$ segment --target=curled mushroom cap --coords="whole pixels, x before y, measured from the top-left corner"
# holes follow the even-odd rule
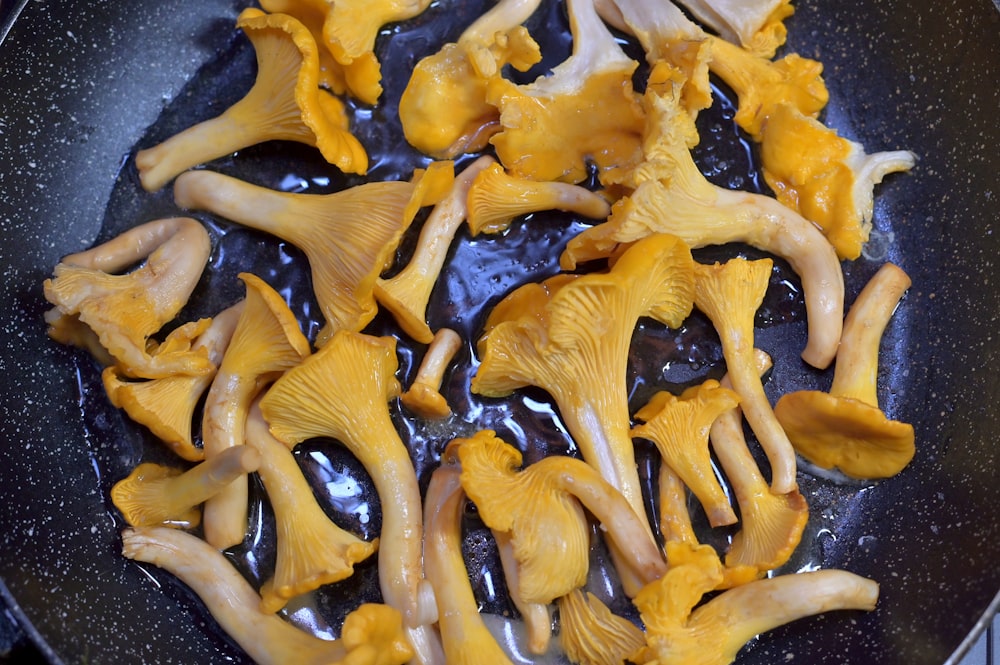
[[[432,601],[429,608],[421,592],[427,585],[423,575],[421,546],[423,534],[421,496],[412,461],[390,417],[388,401],[399,394],[400,386],[394,375],[397,368],[395,340],[341,330],[316,352],[273,384],[261,401],[261,410],[275,437],[290,447],[306,439],[324,436],[339,440],[356,456],[371,476],[380,498],[383,513],[379,557],[379,577],[384,601],[402,611],[408,636],[421,662],[433,662],[441,647],[431,625],[437,613]]]
[[[571,662],[581,665],[602,665],[623,663],[633,653],[645,644],[644,632],[630,621],[615,614],[593,594],[577,589],[558,599],[561,627],[560,642]]]
[[[308,258],[316,297],[327,323],[316,341],[320,345],[337,329],[358,331],[374,318],[377,311],[373,290],[378,276],[389,264],[400,239],[421,206],[435,203],[451,182],[453,175],[451,163],[436,163],[426,171],[416,175],[415,182],[388,181],[362,184],[333,194],[323,195],[286,193],[259,187],[225,175],[202,170],[182,174],[175,183],[174,192],[176,203],[185,208],[207,210],[246,226],[272,234],[293,244],[304,252]]]
[[[122,534],[124,557],[162,567],[177,577],[197,594],[220,625],[254,661],[263,665],[282,665],[292,662],[304,665],[327,665],[331,663],[349,663],[353,665],[401,665],[411,658],[412,652],[403,633],[401,617],[396,610],[382,604],[364,604],[349,614],[341,628],[341,639],[326,640],[315,637],[273,614],[260,610],[260,597],[224,555],[197,537],[177,530],[159,527],[125,529]]]
[[[735,257],[724,264],[695,265],[695,306],[711,320],[720,337],[728,374],[746,417],[766,454],[771,466],[771,490],[779,495],[795,490],[797,486],[795,451],[775,416],[755,367],[754,352],[754,317],[761,304],[770,278],[772,262],[769,258],[751,261]]]
[[[342,103],[318,87],[318,57],[316,44],[308,29],[297,20],[285,14],[266,14],[258,9],[248,8],[239,15],[237,23],[254,45],[258,68],[255,84],[247,94],[218,117],[196,124],[158,145],[138,152],[136,162],[143,187],[150,191],[158,190],[178,174],[191,167],[231,153],[245,147],[271,140],[290,140],[317,147],[325,159],[345,172],[364,174],[367,169],[367,155],[364,148],[348,129]]]
[[[208,326],[208,321],[178,327],[160,346],[152,342],[151,337],[176,316],[187,302],[201,276],[211,249],[208,233],[199,222],[186,216],[152,221],[133,228],[107,242],[85,251],[67,256],[54,268],[54,277],[44,282],[45,298],[56,307],[46,315],[52,337],[62,342],[60,332],[73,327],[74,318],[91,329],[124,374],[134,377],[157,378],[174,374],[205,374],[213,370],[205,349],[191,350],[190,343]],[[143,260],[142,265],[126,274],[113,274]]]
[[[508,64],[521,71],[525,71],[541,59],[539,47],[520,24],[534,12],[541,0],[501,0],[487,12],[470,25],[454,43],[447,43],[436,53],[421,59],[414,69],[400,99],[399,117],[406,140],[417,149],[436,158],[453,158],[464,152],[476,152],[486,147],[491,136],[499,130],[500,111],[487,101],[487,87],[490,80],[500,76],[502,68]]]
[[[289,307],[275,290],[258,277],[248,273],[241,273],[240,277],[246,285],[245,303],[227,349],[206,397],[202,423],[203,447],[207,459],[231,447],[244,444],[247,415],[253,398],[268,383],[299,362],[310,353],[309,345]],[[223,549],[243,542],[247,527],[248,491],[246,478],[239,478],[207,502],[205,508],[205,538],[213,546]]]
[[[116,365],[103,370],[102,380],[110,401],[117,407],[124,409],[131,419],[145,426],[183,459],[194,462],[204,460],[204,450],[193,443],[192,423],[197,404],[214,379],[216,370],[200,375],[177,374],[156,379],[137,381],[129,381]],[[243,308],[243,300],[214,316],[207,329],[198,336],[191,348],[195,351],[203,348],[207,350],[209,362],[217,369],[224,354]]]
[[[703,177],[688,149],[697,136],[693,120],[680,108],[677,85],[664,77],[661,68],[654,68],[644,99],[649,119],[643,148],[645,161],[624,177],[635,190],[616,203],[607,222],[587,230],[570,240],[560,260],[563,269],[572,269],[580,262],[607,256],[621,243],[627,243],[657,232],[671,233],[683,239],[692,247],[738,242],[743,242],[786,259],[802,281],[808,324],[808,337],[802,358],[818,368],[826,368],[835,356],[842,326],[844,291],[842,270],[834,248],[813,223],[770,197],[718,187]]]
[[[325,585],[347,578],[353,574],[355,564],[368,558],[377,548],[378,542],[367,542],[342,529],[329,518],[318,503],[309,484],[288,448],[271,435],[256,402],[249,411],[246,426],[246,444],[260,454],[261,463],[257,471],[263,483],[274,512],[277,547],[274,575],[261,589],[261,610],[267,612],[277,612],[292,598]]]
[[[500,164],[494,163],[477,175],[468,193],[468,222],[472,234],[501,232],[506,229],[515,217],[545,210],[559,210],[576,213],[595,219],[604,219],[610,213],[610,205],[602,196],[581,186],[556,181],[542,182],[513,176],[506,173]]]
[[[234,480],[256,470],[261,461],[257,452],[244,446],[236,446],[185,471],[152,463],[144,463],[137,466],[129,476],[115,484],[111,492],[112,502],[122,513],[126,522],[133,526],[155,526],[162,525],[189,528],[197,526],[201,520],[199,505],[225,488]]]
[[[834,372],[834,381],[828,394],[818,391],[798,391],[784,395],[775,407],[775,413],[798,452],[814,463],[825,468],[838,468],[847,475],[860,478],[882,478],[894,475],[903,469],[915,454],[913,425],[889,419],[879,407],[877,392],[878,354],[882,335],[900,299],[910,285],[910,279],[903,270],[887,262],[862,290],[848,314]]]
[[[647,438],[654,442],[662,455],[664,463],[672,468],[701,502],[712,526],[720,526],[735,523],[737,519],[727,496],[715,476],[708,447],[708,436],[712,424],[721,413],[733,408],[740,400],[736,393],[719,386],[718,382],[709,380],[678,398],[666,392],[656,393],[650,402],[636,413],[635,417],[646,422],[632,429],[632,436]]]

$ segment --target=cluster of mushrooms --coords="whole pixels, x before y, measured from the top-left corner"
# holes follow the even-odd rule
[[[408,180],[368,182],[326,195],[275,192],[198,166],[266,140],[308,143],[343,173],[366,173],[366,149],[352,133],[343,97],[377,105],[382,90],[375,46],[381,27],[420,15],[430,0],[263,0],[236,21],[256,50],[258,73],[253,88],[228,110],[134,156],[143,188],[154,192],[172,181],[175,204],[257,229],[299,247],[307,258],[324,325],[314,340],[307,339],[283,297],[260,277],[244,272],[245,298],[210,318],[177,322],[209,260],[213,245],[203,224],[187,216],[148,221],[97,247],[64,257],[44,287],[50,336],[87,350],[101,363],[108,399],[177,453],[177,466],[142,463],[113,489],[112,500],[131,527],[123,532],[124,556],[164,567],[189,585],[238,644],[260,663],[438,664],[511,662],[480,616],[461,551],[463,510],[470,500],[495,537],[510,595],[526,627],[526,652],[544,655],[555,643],[574,664],[729,663],[752,636],[797,618],[834,609],[874,609],[878,583],[839,569],[775,575],[800,542],[809,509],[796,484],[796,455],[855,478],[882,479],[899,472],[914,455],[913,427],[888,419],[879,408],[876,382],[880,339],[910,280],[896,265],[884,264],[845,314],[841,261],[858,258],[871,230],[872,189],[888,173],[913,167],[909,151],[870,154],[816,120],[828,98],[818,62],[791,54],[775,60],[792,9],[786,0],[681,0],[688,13],[666,0],[566,0],[573,45],[571,57],[529,85],[504,77],[506,66],[526,71],[540,60],[540,50],[524,25],[541,0],[500,0],[452,42],[416,65],[399,104],[399,119],[408,142],[432,159]],[[472,392],[498,398],[531,386],[547,391],[583,458],[554,455],[525,466],[521,451],[489,430],[440,443],[440,461],[422,497],[410,455],[391,418],[398,399],[414,418],[441,418],[451,413],[440,384],[462,340],[453,330],[429,328],[426,307],[461,224],[473,234],[502,232],[519,216],[557,208],[595,221],[565,246],[558,275],[511,291],[482,321]],[[809,334],[801,359],[820,370],[836,362],[831,391],[786,393],[772,408],[761,383],[772,359],[754,345],[754,319],[772,275],[771,258],[697,264],[692,248],[741,242],[785,259],[801,279]],[[708,317],[720,338],[728,374],[675,395],[664,391],[630,414],[626,378],[632,333],[643,317],[679,328],[695,308]],[[333,437],[354,454],[373,479],[383,511],[380,537],[368,542],[334,524],[317,501],[290,450],[315,437]],[[694,118],[711,103],[710,72],[739,96],[738,124],[759,146],[763,172],[777,198],[716,187],[700,173],[690,153],[699,140]],[[336,641],[312,636],[278,614],[291,599],[345,578],[377,551],[382,603],[364,603],[348,616]],[[255,590],[221,553],[247,537],[249,473],[258,473],[276,517],[277,557],[273,578]],[[598,524],[622,586],[641,616],[642,627],[614,613],[586,588],[593,524]],[[417,379],[404,391],[397,379],[396,339],[363,332],[381,307],[392,313],[402,334],[427,347]],[[652,441],[661,454],[655,531],[648,521],[635,459],[635,438]],[[688,509],[691,494],[714,526],[741,524],[724,556],[698,540]],[[429,210],[409,265],[385,279],[405,232],[423,208]],[[626,55],[609,26],[638,40],[650,65],[644,92],[632,90],[637,62]],[[769,466],[761,470],[744,435],[745,419]],[[713,469],[713,456],[731,488],[734,506]],[[482,152],[456,174],[454,158]],[[581,185],[593,168],[599,176],[596,190]]]

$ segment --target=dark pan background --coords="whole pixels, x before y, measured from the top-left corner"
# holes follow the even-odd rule
[[[786,652],[810,663],[940,664],[946,662],[985,615],[1000,586],[1000,475],[997,471],[1000,293],[996,263],[1000,247],[1000,120],[1000,12],[990,0],[909,3],[800,0],[790,27],[797,52],[823,60],[831,96],[827,122],[871,151],[909,147],[920,154],[913,174],[889,179],[878,191],[875,223],[895,232],[888,258],[899,262],[914,279],[903,323],[886,354],[895,392],[886,398],[894,414],[915,424],[920,447],[915,462],[898,477],[864,492],[826,551],[825,566],[846,568],[881,581],[880,610],[845,621],[828,616],[802,621],[764,636],[742,657],[740,663],[782,663]],[[52,662],[240,662],[245,656],[212,625],[206,612],[181,589],[159,583],[118,554],[120,543],[104,490],[114,480],[105,473],[126,466],[135,453],[115,445],[116,419],[93,420],[101,397],[81,390],[73,351],[53,345],[45,336],[41,284],[62,255],[89,245],[97,237],[115,178],[134,145],[191,77],[231,42],[233,21],[244,3],[231,0],[139,0],[123,3],[29,1],[0,48],[0,258],[3,317],[0,339],[0,590],[12,613]],[[0,17],[14,5],[4,0]]]

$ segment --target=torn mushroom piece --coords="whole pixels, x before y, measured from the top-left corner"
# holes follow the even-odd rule
[[[875,479],[889,477],[904,469],[915,453],[913,425],[889,419],[879,407],[877,385],[879,347],[886,327],[901,298],[911,283],[907,274],[895,264],[886,263],[862,290],[848,313],[834,371],[834,378],[829,394],[818,391],[798,391],[784,395],[775,407],[775,413],[798,452],[810,461],[824,468],[838,468],[850,477]]]
[[[381,665],[402,665],[411,659],[412,651],[403,632],[401,617],[396,610],[382,604],[363,604],[347,616],[342,627],[340,640],[326,640],[313,636],[274,614],[262,611],[258,594],[224,555],[197,537],[177,530],[159,527],[125,529],[122,534],[124,557],[155,565],[173,574],[199,597],[225,632],[260,665],[283,665],[290,663],[305,665],[327,665],[331,663],[377,663]]]
[[[391,419],[388,402],[399,394],[400,386],[394,375],[398,365],[394,339],[340,331],[316,352],[275,382],[261,401],[261,410],[274,436],[290,448],[307,439],[324,436],[339,440],[354,454],[372,477],[383,509],[379,551],[379,578],[384,601],[403,612],[406,633],[415,651],[418,663],[438,663],[442,657],[440,641],[433,628],[437,610],[427,592],[430,587],[424,578],[422,559],[423,526],[421,496],[413,463]]]
[[[451,409],[440,390],[443,377],[449,363],[462,344],[462,339],[455,331],[443,327],[435,334],[420,366],[416,377],[408,390],[400,395],[400,400],[407,409],[426,419],[438,419],[445,418],[451,414]]]
[[[112,501],[122,514],[126,522],[132,526],[168,526],[191,529],[201,523],[200,504],[218,493],[236,479],[256,470],[261,462],[257,451],[243,446],[235,446],[185,471],[176,468],[148,462],[138,465],[129,476],[115,484],[111,491]]]
[[[176,374],[156,379],[132,381],[127,378],[117,366],[109,366],[102,372],[102,380],[109,399],[113,405],[124,410],[131,419],[145,426],[180,457],[195,463],[204,459],[204,449],[195,445],[192,434],[194,414],[199,401],[211,384],[215,376],[215,370],[205,374]],[[207,350],[209,361],[215,369],[221,362],[243,308],[243,300],[214,316],[206,330],[198,336],[192,345],[192,351]]]
[[[290,16],[282,14],[266,14],[258,9],[248,8],[239,15],[236,26],[244,31],[254,46],[258,69],[255,83],[249,92],[220,116],[197,124],[155,146],[139,151],[135,159],[143,187],[149,191],[157,191],[180,173],[192,167],[232,153],[242,148],[272,140],[290,140],[317,147],[325,159],[347,173],[365,173],[368,165],[366,150],[349,131],[347,118],[341,101],[318,87],[319,66],[316,43],[306,27]]]
[[[427,170],[414,173],[414,182],[394,181],[365,183],[328,195],[289,193],[266,189],[225,175],[202,170],[182,174],[174,185],[175,202],[184,208],[206,210],[246,226],[272,234],[293,244],[307,255],[312,275],[312,287],[327,323],[316,338],[319,346],[337,330],[359,331],[375,317],[377,306],[373,292],[378,275],[391,264],[397,245],[421,206],[436,204],[445,194],[453,181],[453,165],[449,162],[432,164]]]
[[[75,334],[81,324],[90,328],[124,375],[139,378],[158,378],[175,374],[206,374],[214,369],[204,349],[191,350],[191,343],[209,324],[208,319],[180,326],[158,345],[152,338],[164,325],[173,320],[187,302],[201,277],[211,250],[209,235],[199,222],[186,216],[156,220],[137,226],[102,244],[85,251],[64,257],[54,268],[54,277],[44,282],[45,298],[56,307],[45,314],[50,336],[61,342],[83,339]],[[125,274],[116,274],[140,261],[142,265]]]
[[[423,552],[427,578],[433,586],[445,659],[449,665],[472,665],[480,663],[494,665],[510,665],[511,661],[486,626],[479,612],[479,603],[474,595],[462,551],[462,521],[465,505],[465,497],[460,480],[460,471],[453,442],[444,451],[441,464],[431,475],[424,502],[424,516],[425,530]]]
[[[251,402],[260,390],[310,353],[309,343],[300,330],[297,321],[282,297],[261,279],[249,273],[241,273],[240,277],[246,286],[245,303],[227,349],[206,397],[202,423],[202,436],[205,455],[207,460],[234,446],[245,443],[245,426]],[[246,533],[248,514],[248,485],[245,477],[236,479],[225,489],[206,502],[204,513],[205,540],[220,550],[242,543]]]

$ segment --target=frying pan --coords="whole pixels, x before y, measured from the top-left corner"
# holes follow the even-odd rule
[[[956,0],[949,4],[799,0],[789,26],[792,49],[823,61],[830,96],[826,122],[871,151],[908,147],[920,155],[912,174],[891,177],[877,189],[875,220],[885,252],[845,267],[849,301],[882,260],[894,260],[906,269],[914,283],[887,334],[880,383],[886,410],[917,428],[917,458],[898,477],[878,483],[840,485],[805,471],[799,476],[813,509],[803,554],[792,564],[844,568],[880,581],[881,597],[876,612],[835,614],[803,620],[761,636],[740,654],[740,664],[785,662],[935,664],[956,661],[996,610],[1000,576],[1000,491],[996,439],[1000,436],[997,321],[1000,305],[996,263],[1000,248],[996,211],[1000,165],[1000,10],[988,0]],[[107,499],[109,487],[141,459],[156,454],[142,434],[105,402],[96,368],[82,353],[58,346],[45,337],[41,284],[59,259],[140,220],[174,213],[169,195],[141,196],[131,160],[133,151],[197,120],[185,108],[211,117],[240,95],[250,70],[232,80],[219,58],[233,57],[248,69],[251,56],[231,26],[244,3],[231,0],[137,0],[124,9],[111,2],[28,2],[0,47],[0,258],[4,320],[0,330],[0,428],[0,591],[11,612],[51,662],[243,662],[247,658],[216,626],[195,596],[163,574],[120,557],[120,520]],[[440,2],[413,28],[380,41],[388,91],[383,109],[360,114],[376,175],[389,177],[416,158],[398,148],[398,136],[380,132],[414,60],[457,35],[483,4]],[[803,368],[792,355],[777,365],[768,390],[823,384],[829,376]],[[264,159],[292,153],[310,184],[322,176],[306,149],[265,147],[248,153]],[[322,629],[323,616],[339,611],[332,607],[299,607],[294,618]],[[402,349],[401,377],[411,376],[417,351]],[[567,45],[562,29],[544,37],[564,57]],[[562,19],[549,2],[532,26]],[[244,555],[238,562],[252,578],[262,563]],[[237,175],[254,176],[248,162],[225,163]],[[368,593],[373,571],[366,571],[352,592]],[[801,336],[802,322],[793,313],[787,329]],[[218,298],[238,296],[235,287]]]

